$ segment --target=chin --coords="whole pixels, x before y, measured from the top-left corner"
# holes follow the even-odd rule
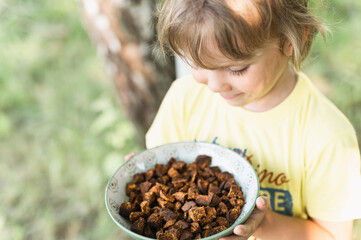
[[[236,107],[243,107],[247,104],[239,101],[235,101],[227,100],[226,102],[230,105]]]

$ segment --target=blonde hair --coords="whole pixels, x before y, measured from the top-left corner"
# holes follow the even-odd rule
[[[173,51],[184,59],[189,60],[198,66],[210,69],[217,68],[208,61],[212,58],[215,46],[225,56],[232,60],[248,60],[255,56],[256,52],[264,47],[269,43],[276,40],[279,44],[280,50],[283,51],[286,40],[292,44],[293,50],[291,61],[298,71],[302,62],[307,56],[309,52],[315,36],[319,31],[326,39],[326,33],[327,29],[308,9],[308,0],[253,0],[249,1],[255,7],[257,15],[257,23],[251,22],[246,17],[239,13],[232,10],[227,4],[225,0],[165,0],[157,15],[158,19],[157,28],[158,38],[161,49],[163,53],[167,52],[165,47],[169,47]]]

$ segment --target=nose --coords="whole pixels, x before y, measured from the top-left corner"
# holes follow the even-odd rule
[[[209,89],[213,92],[217,93],[221,92],[225,92],[231,90],[231,86],[230,85],[227,81],[225,77],[220,71],[216,70],[208,70],[207,73],[206,78],[207,76],[207,84]]]

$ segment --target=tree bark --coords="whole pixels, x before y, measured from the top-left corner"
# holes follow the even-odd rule
[[[109,74],[112,79],[117,90],[120,101],[130,120],[134,123],[140,143],[144,146],[144,136],[154,118],[161,101],[170,85],[175,78],[175,68],[173,58],[165,59],[155,55],[152,47],[156,45],[156,34],[154,12],[157,6],[158,0],[81,0],[81,4],[82,16],[85,28],[97,48],[98,52],[104,60]]]

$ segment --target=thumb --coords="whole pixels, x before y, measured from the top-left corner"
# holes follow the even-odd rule
[[[263,196],[259,196],[256,200],[256,208],[262,211],[263,211],[269,208],[270,204],[270,200],[267,197]]]
[[[127,161],[131,158],[137,154],[134,152],[132,152],[128,154],[124,157],[125,162],[126,161]]]

